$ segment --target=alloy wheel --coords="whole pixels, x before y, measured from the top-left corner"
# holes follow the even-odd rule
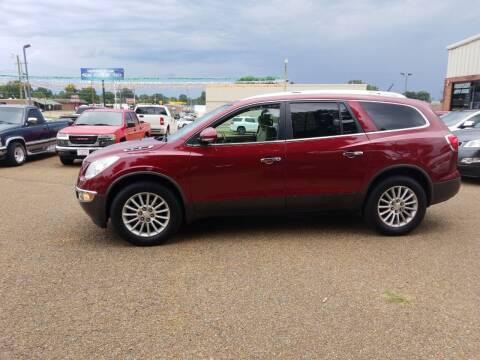
[[[413,190],[406,186],[393,186],[385,191],[380,197],[377,206],[377,212],[382,222],[388,226],[398,228],[407,225],[414,219],[418,209],[418,200],[417,196]]]

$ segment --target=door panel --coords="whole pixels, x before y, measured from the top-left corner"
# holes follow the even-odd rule
[[[49,127],[44,121],[42,116],[38,110],[34,109],[30,109],[27,114],[26,121],[29,118],[37,118],[37,124],[28,124],[27,122],[23,133],[28,151],[33,153],[46,151],[52,143],[51,139],[53,138],[52,132]]]
[[[256,210],[282,209],[285,207],[283,165],[281,160],[269,164],[263,163],[262,159],[271,157],[284,159],[285,153],[285,141],[271,143],[201,146],[192,147],[191,157],[190,178],[191,193],[196,211],[205,214],[222,214],[226,212],[238,211],[252,212]]]

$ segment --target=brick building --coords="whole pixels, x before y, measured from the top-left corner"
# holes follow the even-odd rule
[[[448,63],[444,89],[444,93],[443,110],[480,109],[480,34],[479,34],[453,44],[447,47],[448,53]]]

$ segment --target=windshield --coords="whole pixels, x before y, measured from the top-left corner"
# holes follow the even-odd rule
[[[167,114],[166,110],[162,107],[152,107],[154,106],[148,107],[143,106],[141,107],[137,107],[135,111],[137,114],[148,115],[167,115]]]
[[[190,123],[186,125],[171,135],[169,135],[167,141],[171,140],[175,140],[181,137],[186,133],[190,131],[193,127],[201,127],[204,123],[209,121],[211,119],[218,114],[222,112],[226,109],[232,105],[230,104],[226,105],[224,105],[218,108],[207,113],[201,117]]]
[[[90,109],[92,108],[86,107],[79,107],[76,112],[76,114],[81,114],[85,111]]]
[[[79,117],[75,123],[75,125],[96,125],[101,126],[99,125],[110,126],[121,126],[123,123],[123,116],[122,112],[93,111],[86,111]]]
[[[454,125],[463,120],[472,114],[471,112],[451,112],[449,113],[444,115],[440,117],[441,119],[445,124],[445,125],[450,126]]]
[[[2,107],[4,108],[0,108],[0,123],[13,124],[22,124],[23,118],[23,109],[19,108],[14,108]]]

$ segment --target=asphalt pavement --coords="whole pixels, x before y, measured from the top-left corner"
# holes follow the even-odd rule
[[[480,359],[480,181],[465,181],[457,198],[429,209],[423,224],[411,235],[393,238],[381,236],[372,231],[357,217],[347,214],[252,218],[218,218],[199,221],[185,228],[170,242],[162,246],[144,248],[129,246],[110,229],[98,229],[83,212],[74,197],[73,188],[80,165],[63,166],[55,156],[34,159],[21,167],[0,167],[0,359],[171,359]]]

